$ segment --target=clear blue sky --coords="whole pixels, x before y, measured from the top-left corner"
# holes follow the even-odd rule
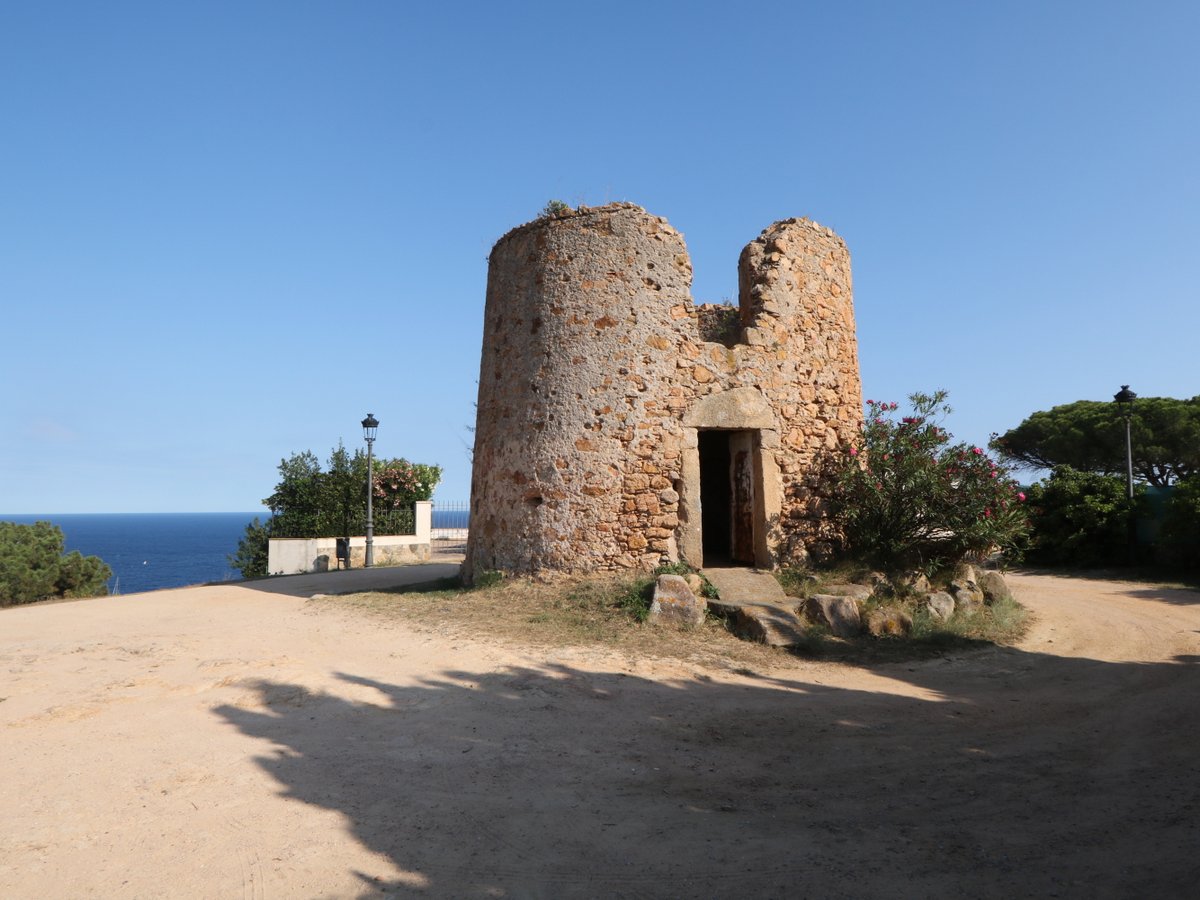
[[[773,220],[806,215],[837,230],[850,245],[865,397],[901,400],[913,391],[950,390],[954,436],[980,444],[1037,410],[1082,398],[1106,400],[1126,382],[1145,397],[1200,394],[1200,274],[1200,5],[1193,2],[682,3],[124,2],[0,4],[0,303],[4,332],[0,405],[0,513],[254,510],[275,484],[279,459],[299,450],[361,445],[360,419],[371,411],[381,420],[377,452],[445,466],[442,500],[464,499],[489,247],[553,198],[592,205],[627,199],[667,218],[684,233],[695,263],[697,300],[735,298],[737,253]]]

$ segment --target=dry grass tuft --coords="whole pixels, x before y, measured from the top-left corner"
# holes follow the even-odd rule
[[[461,588],[456,579],[443,579],[397,590],[324,597],[310,601],[314,608],[350,609],[373,617],[398,622],[415,631],[517,646],[597,648],[614,650],[634,659],[676,660],[715,670],[756,674],[800,668],[815,657],[823,663],[866,665],[915,659],[1018,641],[1030,625],[1026,610],[1017,603],[997,604],[971,616],[956,616],[948,623],[936,622],[911,599],[874,602],[903,608],[913,618],[913,634],[903,637],[837,639],[816,625],[792,651],[749,642],[731,635],[722,621],[710,616],[701,627],[685,630],[644,623],[654,576],[646,575],[604,577],[500,580],[472,589]],[[807,590],[817,590],[827,576],[797,584]],[[853,572],[838,570],[833,577],[846,580]]]
[[[484,588],[462,589],[451,579],[409,587],[400,592],[377,592],[325,597],[308,601],[316,607],[351,609],[386,620],[401,622],[413,630],[522,646],[555,647],[604,647],[633,657],[684,661],[706,668],[750,674],[803,667],[804,661],[784,650],[747,642],[732,635],[718,619],[711,618],[695,629],[683,630],[637,621],[652,577],[614,577],[541,581],[512,578]]]

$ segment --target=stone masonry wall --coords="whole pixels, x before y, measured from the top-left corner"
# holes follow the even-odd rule
[[[775,223],[745,249],[740,262],[740,319],[721,343],[701,340],[701,316],[690,295],[691,264],[682,236],[663,219],[630,204],[614,204],[538,220],[510,231],[494,246],[490,259],[479,392],[466,576],[492,569],[523,573],[551,570],[574,572],[643,567],[698,554],[697,432],[702,428],[742,428],[749,421],[761,438],[760,468],[765,480],[767,527],[762,554],[771,564],[801,558],[822,539],[821,505],[809,478],[823,454],[852,439],[862,416],[848,253],[837,235],[804,219]]]
[[[844,242],[831,230],[806,219],[790,219],[773,224],[743,250],[739,262],[739,292],[747,349],[731,384],[756,384],[779,415],[781,448],[777,455],[785,495],[782,504],[782,530],[776,536],[782,559],[800,559],[809,551],[824,550],[829,529],[822,498],[818,492],[820,471],[833,452],[856,441],[862,421],[862,394],[853,306],[849,252]]]

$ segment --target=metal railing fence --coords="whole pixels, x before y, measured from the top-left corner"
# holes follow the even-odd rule
[[[470,521],[470,503],[466,501],[450,501],[434,500],[432,511],[432,542],[434,552],[456,553],[465,551]]]

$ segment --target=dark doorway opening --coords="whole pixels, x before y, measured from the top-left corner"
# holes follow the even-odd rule
[[[699,440],[701,508],[703,555],[705,565],[728,565],[732,559],[732,523],[731,508],[729,431],[701,431],[698,436]]]
[[[700,468],[700,496],[703,559],[705,565],[751,565],[755,563],[753,526],[754,518],[754,474],[753,470],[754,432],[707,430],[698,433]]]

